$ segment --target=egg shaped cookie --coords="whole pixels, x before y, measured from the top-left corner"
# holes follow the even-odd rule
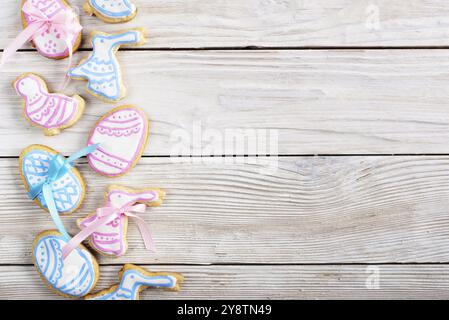
[[[77,298],[82,297],[90,293],[94,288],[99,277],[99,269],[98,264],[95,258],[85,247],[81,245],[70,253],[65,260],[62,257],[62,249],[67,243],[66,239],[57,230],[49,230],[43,232],[36,237],[33,244],[33,261],[40,276],[49,289],[65,297]]]
[[[57,16],[64,13],[73,15],[73,21],[65,21],[65,26],[78,30],[68,38],[65,29],[61,28],[61,25],[57,23],[52,23],[50,28],[40,33],[35,35],[32,39],[33,44],[39,53],[46,58],[57,59],[62,59],[67,57],[70,55],[69,48],[67,44],[71,42],[72,51],[73,53],[78,50],[82,39],[81,27],[79,24],[79,19],[72,7],[64,0],[22,0],[22,7],[24,7],[25,3],[38,10],[51,19],[53,18],[57,19]],[[24,28],[28,27],[32,22],[37,21],[35,17],[22,11],[22,23]]]
[[[137,12],[137,7],[129,0],[87,0],[83,6],[84,10],[90,15],[95,15],[105,22],[112,23],[119,23],[126,22],[132,20],[136,16]]]
[[[23,182],[27,190],[41,183],[47,179],[50,162],[56,156],[63,157],[56,151],[48,147],[41,145],[32,145],[23,150],[20,156],[19,163],[20,172]],[[77,169],[73,167],[52,183],[52,190],[56,207],[59,213],[71,213],[77,210],[81,205],[85,196],[85,184],[83,179]],[[41,193],[35,200],[37,204],[46,210],[48,210]]]
[[[115,108],[106,114],[98,121],[89,138],[88,145],[99,144],[97,150],[88,155],[88,161],[91,168],[95,171],[105,176],[111,177],[115,177],[123,175],[130,171],[138,162],[146,146],[149,133],[149,122],[148,118],[143,110],[130,105]]]

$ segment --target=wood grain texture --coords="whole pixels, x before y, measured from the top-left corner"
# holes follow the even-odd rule
[[[435,46],[448,45],[449,7],[444,0],[318,0],[153,0],[134,0],[139,9],[138,17],[130,23],[117,25],[108,25],[82,12],[81,21],[84,27],[84,34],[88,35],[92,30],[115,31],[130,27],[146,27],[150,36],[146,48],[193,48],[216,47],[271,46],[281,47],[290,46],[300,47],[341,46]],[[0,48],[4,48],[21,30],[19,22],[19,2],[15,0],[3,0],[0,15],[3,28],[0,37]],[[72,5],[79,11],[84,0],[71,0]],[[90,47],[86,40],[83,47]]]
[[[123,101],[145,108],[151,120],[151,135],[145,155],[176,155],[181,145],[183,155],[264,154],[274,146],[272,153],[285,155],[306,154],[360,154],[449,153],[449,116],[447,105],[449,93],[449,50],[388,50],[324,51],[255,51],[149,52],[123,52],[119,54],[130,95]],[[32,127],[22,118],[19,98],[11,87],[11,83],[20,73],[33,71],[47,78],[53,91],[59,87],[66,65],[64,61],[44,63],[38,55],[29,52],[19,54],[18,58],[0,70],[0,104],[1,156],[17,156],[23,148],[33,143],[49,144],[61,152],[72,152],[84,146],[90,131],[99,117],[111,109],[112,105],[100,102],[86,93],[84,81],[74,81],[65,92],[82,94],[87,100],[86,112],[78,124],[57,137],[45,138],[40,130]],[[241,148],[226,149],[236,129],[250,130],[239,135],[249,142]],[[258,134],[264,137],[274,136],[276,143],[261,143],[268,148],[254,149],[258,142]]]
[[[93,30],[112,31],[145,26],[149,35],[147,44],[137,51],[126,48],[119,53],[129,94],[122,104],[131,103],[145,109],[151,120],[151,138],[144,156],[164,156],[144,159],[127,177],[110,180],[92,173],[83,159],[79,165],[89,187],[85,203],[79,213],[63,219],[72,234],[78,231],[74,221],[102,205],[104,188],[111,183],[164,188],[168,194],[163,207],[149,209],[144,217],[152,229],[159,253],[147,253],[134,223],[129,230],[130,251],[123,259],[99,258],[102,274],[98,289],[114,284],[120,265],[128,262],[153,265],[150,269],[182,272],[188,278],[180,294],[149,289],[143,295],[143,299],[386,299],[448,299],[449,237],[449,156],[343,156],[297,157],[302,154],[449,154],[449,115],[446,102],[449,95],[449,50],[357,50],[356,47],[448,47],[449,7],[446,0],[215,0],[134,0],[139,8],[139,16],[130,23],[110,26],[93,17],[81,16],[84,31],[83,52],[75,53],[75,63],[91,50],[87,35]],[[48,61],[32,51],[20,53],[0,71],[0,181],[3,185],[0,201],[0,299],[58,299],[42,285],[31,263],[31,242],[40,231],[54,227],[48,215],[27,199],[18,172],[16,156],[29,144],[43,143],[67,154],[85,146],[88,134],[98,118],[113,107],[86,95],[85,83],[72,81],[66,92],[83,94],[88,104],[81,122],[56,138],[45,137],[22,118],[19,100],[10,84],[20,73],[34,71],[47,79],[55,91],[62,81],[67,61]],[[21,31],[18,0],[3,0],[0,15],[3,27],[0,42],[1,50]],[[214,158],[210,155],[260,155],[268,153],[284,155],[279,158]],[[380,273],[379,289],[367,289],[367,279],[377,267]],[[70,1],[78,11],[84,0],[74,0]],[[336,50],[290,50],[312,48],[340,48]],[[231,148],[236,140],[243,139],[242,146]],[[250,50],[254,47],[270,47],[274,50]],[[176,159],[168,155],[196,156]],[[366,264],[381,264],[371,269]]]
[[[131,223],[129,237],[130,249],[125,257],[118,259],[99,257],[100,264],[122,264],[128,262],[151,264],[233,264],[237,264],[372,263],[440,263],[449,261],[449,217],[447,211],[449,199],[449,156],[435,156],[431,157],[290,157],[278,159],[278,171],[273,171],[276,165],[275,160],[259,159],[260,163],[224,164],[221,159],[197,158],[195,162],[175,163],[166,158],[144,159],[127,177],[111,180],[96,175],[84,164],[79,165],[88,185],[87,199],[78,214],[62,218],[72,234],[78,232],[75,220],[103,205],[103,194],[107,183],[122,183],[137,187],[151,186],[166,189],[167,197],[163,207],[149,209],[144,216],[153,232],[159,250],[156,254],[146,251],[135,225]],[[16,159],[0,159],[0,180],[4,183],[0,200],[0,261],[4,264],[31,264],[31,245],[35,236],[41,231],[54,228],[49,216],[27,198],[19,177]],[[246,162],[256,159],[241,158]]]
[[[447,288],[449,284],[449,265],[401,265],[355,266],[154,266],[144,266],[151,270],[174,271],[183,273],[186,279],[180,292],[169,292],[151,289],[144,291],[141,295],[141,299],[149,300],[170,299],[291,299],[449,299]],[[33,266],[0,266],[0,299],[62,299],[43,285]],[[98,290],[106,288],[117,282],[117,276],[120,266],[102,266],[100,280],[96,288]],[[379,276],[378,288],[371,277],[378,272]]]

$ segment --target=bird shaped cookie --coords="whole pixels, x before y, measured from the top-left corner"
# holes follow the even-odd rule
[[[64,129],[71,127],[79,120],[83,113],[85,106],[85,102],[83,98],[78,95],[71,97],[58,93],[50,93],[45,81],[39,75],[31,73],[25,73],[17,78],[13,85],[16,91],[23,99],[23,109],[26,119],[34,125],[38,126],[44,129],[44,134],[48,136],[58,135]]]

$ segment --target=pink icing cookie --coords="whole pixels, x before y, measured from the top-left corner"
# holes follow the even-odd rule
[[[54,59],[62,59],[69,56],[69,50],[67,43],[66,35],[57,24],[53,24],[51,29],[39,34],[35,35],[32,40],[35,47],[42,56]],[[22,0],[22,7],[28,1],[29,4],[38,9],[48,17],[53,17],[62,11],[74,11],[71,7],[65,0]],[[73,39],[68,39],[72,44],[73,52],[77,51],[80,45],[82,35],[80,30],[76,35],[71,37]],[[22,13],[22,24],[25,29],[31,22],[35,21],[35,18],[23,12]],[[77,16],[76,17],[76,22],[79,23]]]
[[[40,76],[32,73],[25,73],[18,77],[13,85],[16,91],[23,99],[23,109],[26,119],[35,125],[43,128],[45,135],[50,136],[59,134],[61,130],[71,127],[79,120],[83,113],[85,105],[83,98],[77,95],[71,97],[58,93],[49,93],[46,83]]]
[[[103,116],[97,123],[88,140],[88,145],[99,144],[98,149],[88,156],[88,160],[89,164],[93,170],[105,176],[114,177],[126,174],[129,171],[137,164],[144,150],[147,143],[149,132],[149,121],[144,111],[131,105],[125,105],[114,109]]]
[[[128,245],[127,236],[128,216],[122,215],[109,223],[100,227],[90,236],[89,241],[91,247],[102,254],[119,257],[126,253]],[[105,195],[105,205],[117,208],[121,208],[134,205],[140,203],[150,206],[160,206],[166,193],[159,189],[133,189],[115,185],[110,185]],[[85,218],[78,220],[78,224],[81,230],[85,228],[99,219],[97,213],[93,213]]]

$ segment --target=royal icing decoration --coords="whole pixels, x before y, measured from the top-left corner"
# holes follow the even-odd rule
[[[56,231],[50,230],[42,233],[35,238],[33,249],[33,258],[36,268],[42,279],[46,282],[47,286],[59,294],[68,297],[83,297],[92,291],[96,284],[98,277],[99,279],[98,265],[95,259],[85,247],[81,246],[75,249],[66,259],[62,259],[62,247],[66,244],[66,240],[61,234]]]
[[[124,22],[132,20],[137,14],[137,8],[131,1],[127,0],[87,0],[83,6],[85,11],[90,15],[96,15],[101,19],[106,22],[113,23]]]
[[[183,279],[182,275],[176,273],[158,272],[150,272],[142,268],[127,263],[120,272],[119,279],[120,283],[98,293],[84,297],[85,300],[139,300],[139,294],[145,287],[161,288],[173,291],[179,291],[180,287],[179,286]]]
[[[149,132],[149,121],[144,111],[133,106],[122,106],[112,110],[103,116],[97,123],[88,140],[88,145],[96,144],[100,144],[96,151],[92,153],[88,156],[88,161],[91,168],[97,172],[105,176],[114,177],[122,175],[131,170],[138,162],[146,146]]]
[[[121,45],[136,45],[143,44],[145,40],[143,31],[139,29],[135,29],[124,32],[115,34],[110,34],[98,32],[94,32],[92,36],[92,42],[93,50],[92,54],[77,67],[70,70],[68,75],[75,79],[84,80],[88,80],[88,91],[92,94],[104,100],[114,102],[123,99],[126,95],[126,89],[123,84],[120,66],[116,57],[116,53]]]
[[[125,254],[128,246],[127,237],[128,215],[125,213],[119,213],[112,221],[97,228],[90,236],[89,241],[91,247],[102,254],[111,255],[118,257]],[[118,209],[132,206],[138,203],[150,206],[157,206],[161,205],[165,194],[161,189],[133,189],[115,185],[109,187],[105,197],[105,206]],[[78,222],[79,227],[83,230],[95,223],[104,218],[99,216],[98,211],[79,221]]]
[[[48,173],[52,162],[56,156],[63,161],[64,157],[54,150],[45,146],[39,145],[32,145],[24,150],[21,155],[19,164],[22,178],[27,190],[43,184],[49,177]],[[51,190],[56,208],[59,213],[70,213],[76,210],[81,205],[84,198],[85,187],[83,179],[76,168],[70,167],[63,175],[57,176],[51,184]],[[44,208],[48,209],[42,193],[39,193],[36,198],[37,203]]]
[[[68,128],[75,124],[80,118],[84,110],[85,104],[84,100],[78,95],[71,97],[57,93],[49,93],[45,82],[39,75],[28,73],[22,75],[15,81],[14,86],[15,90],[23,99],[23,108],[26,119],[35,125],[43,128],[45,135],[50,136],[59,134],[61,130]]]
[[[32,37],[33,43],[40,54],[49,58],[59,59],[68,57],[71,53],[77,50],[81,41],[81,28],[78,18],[68,3],[64,0],[25,0],[22,4],[30,7],[22,11],[22,16],[23,23],[25,28],[32,24],[49,21],[48,25],[43,24]]]

